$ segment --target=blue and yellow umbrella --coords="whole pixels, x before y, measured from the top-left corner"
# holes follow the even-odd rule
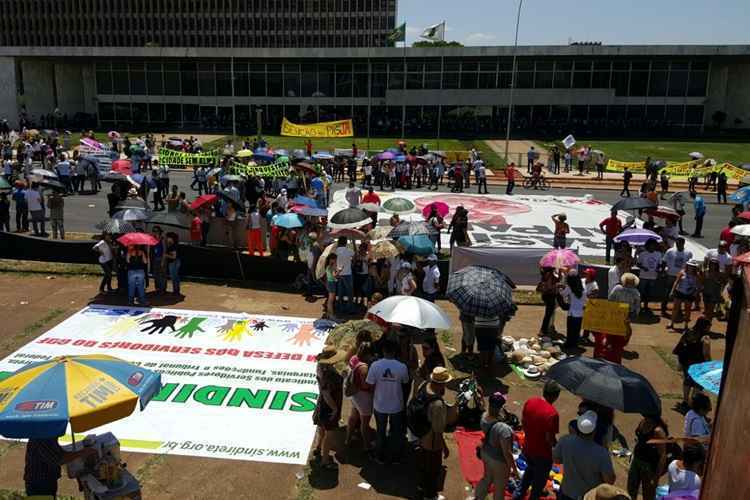
[[[0,382],[0,434],[9,438],[50,438],[64,435],[69,422],[73,432],[83,432],[128,416],[133,412],[138,401],[142,410],[146,405],[161,389],[161,375],[113,357],[104,355],[87,355],[83,356],[65,356],[26,366]]]

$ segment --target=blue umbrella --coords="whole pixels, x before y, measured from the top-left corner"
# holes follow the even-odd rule
[[[319,207],[316,201],[308,197],[302,196],[297,196],[291,200],[293,203],[305,205],[309,207],[315,208]]]
[[[301,149],[296,149],[292,151],[292,158],[297,159],[303,159],[307,157],[305,151]]]
[[[277,156],[289,156],[289,154],[287,150],[285,149],[278,149],[274,151],[274,154]]]
[[[255,150],[257,151],[253,154],[253,158],[260,161],[265,161],[269,162],[274,160],[274,156],[266,151]]]
[[[325,152],[315,152],[317,153],[313,154],[313,159],[320,160],[330,160],[334,158],[334,156],[329,153]]]
[[[410,235],[399,237],[397,241],[404,249],[405,253],[410,253],[418,255],[429,255],[435,253],[433,242],[427,235],[421,234],[417,235]]]
[[[297,213],[304,216],[319,217],[327,217],[329,212],[325,209],[309,207],[308,205],[303,207],[292,209]]]
[[[131,175],[131,179],[136,182],[136,183],[141,184],[144,182],[145,178],[142,174],[138,173],[134,173],[136,174]]]
[[[745,203],[750,201],[750,186],[745,186],[745,187],[738,189],[736,192],[729,196],[729,201],[736,203]]]
[[[406,160],[406,156],[404,155],[398,155],[393,159],[397,162],[405,162]]]
[[[311,187],[316,190],[321,192],[324,188],[324,182],[320,177],[316,177],[311,180]]]
[[[303,221],[297,214],[291,213],[281,214],[277,215],[272,218],[272,224],[287,229],[303,227],[304,225]]]
[[[700,363],[691,365],[688,369],[688,373],[695,382],[705,389],[715,394],[719,394],[723,369],[723,361],[710,361],[708,362]]]

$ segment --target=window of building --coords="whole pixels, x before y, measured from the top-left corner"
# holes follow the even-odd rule
[[[516,75],[516,82],[515,84],[516,88],[524,88],[528,89],[533,88],[534,84],[534,71],[518,71]]]
[[[148,103],[132,103],[131,110],[132,108],[132,121],[134,126],[140,126],[148,122]]]
[[[378,98],[382,98],[386,96],[387,80],[387,73],[383,72],[374,72],[371,77],[372,79],[372,97]]]
[[[613,71],[611,77],[611,87],[615,89],[615,96],[628,96],[628,90],[629,78],[630,76],[629,71]]]
[[[283,76],[281,71],[268,71],[267,78],[267,95],[271,97],[282,97],[284,89],[283,88]]]
[[[659,121],[664,119],[665,113],[665,106],[661,105],[647,105],[646,108],[646,118],[649,120]]]
[[[165,121],[165,105],[161,103],[148,103],[148,111],[149,121],[152,123],[160,123]]]
[[[200,96],[207,96],[209,97],[216,96],[215,77],[215,73],[212,71],[198,71],[199,86],[199,90]]]
[[[708,71],[704,70],[696,70],[694,65],[690,72],[688,86],[687,95],[693,97],[703,97],[707,95],[708,75]]]
[[[96,85],[98,94],[113,94],[113,88],[112,75],[110,69],[104,70],[96,70]]]
[[[132,117],[130,103],[114,103],[115,117],[115,121],[119,124],[130,124],[132,121]]]
[[[649,96],[667,96],[667,90],[669,71],[658,69],[656,70],[652,70],[650,74],[649,85]]]
[[[196,104],[183,104],[182,108],[183,116],[183,122],[188,123],[195,124],[200,122],[200,106]]]
[[[231,72],[227,71],[216,71],[216,96],[232,96],[232,76]]]
[[[190,66],[186,68],[181,69],[181,83],[182,91],[181,95],[188,96],[198,96],[198,73],[193,63],[192,70]]]
[[[103,122],[107,121],[107,122],[111,121],[112,123],[115,120],[114,107],[113,103],[109,102],[98,102],[98,110],[99,120]]]
[[[647,95],[649,74],[648,71],[637,70],[633,70],[630,75],[629,94],[631,96],[637,96],[639,97]]]
[[[666,108],[666,120],[673,125],[683,126],[684,118],[684,106],[680,105],[667,105]]]
[[[700,105],[689,105],[685,107],[685,125],[702,125],[704,120],[704,106]]]

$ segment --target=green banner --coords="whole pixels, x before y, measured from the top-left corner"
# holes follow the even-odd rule
[[[204,166],[211,166],[215,164],[220,156],[219,152],[215,150],[201,153],[186,153],[181,151],[177,151],[165,148],[159,149],[159,162],[170,167],[191,167],[195,165]]]
[[[283,159],[268,165],[247,165],[233,161],[229,166],[229,172],[232,174],[239,175],[263,177],[287,177],[289,174],[289,166],[288,159]]]

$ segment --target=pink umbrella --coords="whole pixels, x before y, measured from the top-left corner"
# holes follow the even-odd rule
[[[129,160],[116,160],[112,162],[111,170],[120,173],[124,175],[132,175],[132,162]]]
[[[153,236],[149,234],[145,233],[128,233],[118,238],[118,242],[125,246],[136,245],[143,245],[152,246],[157,245],[159,241]]]
[[[427,205],[423,208],[422,213],[425,218],[429,217],[430,214],[433,207],[435,207],[439,216],[444,218],[449,212],[449,207],[445,202],[436,201]]]
[[[113,140],[118,139],[120,138],[120,134],[116,131],[112,130],[114,131],[109,131],[107,135],[109,138]]]
[[[574,251],[569,249],[553,249],[542,257],[539,263],[540,267],[550,267],[558,269],[567,268],[573,268],[578,265],[580,259]]]

